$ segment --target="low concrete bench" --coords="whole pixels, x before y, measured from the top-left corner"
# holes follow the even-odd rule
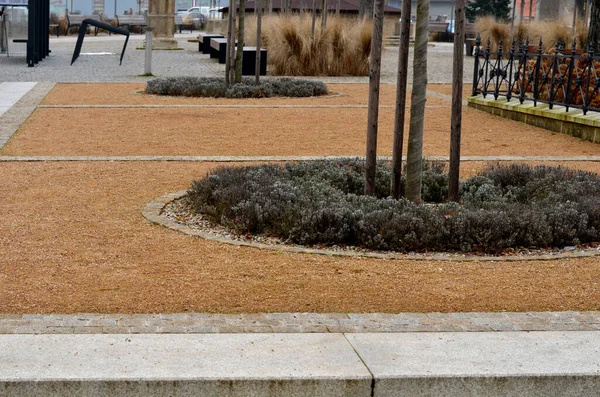
[[[49,24],[49,29],[50,29],[54,28],[56,33],[56,36],[58,39],[59,35],[59,24]]]
[[[210,58],[218,58],[220,64],[226,64],[227,38],[211,38],[210,40],[211,46]]]
[[[144,15],[117,15],[117,27],[126,27],[127,30],[130,31],[132,26],[137,26],[141,29],[142,33],[147,26],[146,19]]]
[[[204,54],[210,54],[211,52],[211,44],[210,42],[212,38],[224,38],[224,36],[220,34],[215,34],[203,32],[199,32],[201,33],[198,35],[199,51],[200,51]]]
[[[250,75],[254,76],[256,72],[256,47],[243,47],[242,70],[242,75]],[[267,50],[261,47],[260,52],[260,75],[265,77],[267,70]]]

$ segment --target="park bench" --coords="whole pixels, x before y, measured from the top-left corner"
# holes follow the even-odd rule
[[[220,34],[216,34],[203,32],[199,32],[198,39],[194,41],[199,43],[199,51],[203,53],[204,54],[210,54],[211,52],[211,47],[210,40],[213,38],[224,38],[224,36]]]
[[[184,19],[182,15],[175,15],[175,28],[179,30],[179,33],[182,33],[182,29],[185,28],[186,30],[190,29],[190,34],[194,29],[194,24],[192,23],[185,23]]]
[[[49,24],[49,30],[51,29],[55,29],[57,39],[59,36],[59,24]]]
[[[256,72],[256,47],[243,47],[242,70],[242,75],[249,75],[254,76]],[[267,50],[261,47],[260,52],[260,75],[265,76],[267,67]]]
[[[431,33],[444,33],[448,32],[448,28],[449,24],[448,22],[429,22],[428,25],[428,32]]]
[[[477,33],[476,28],[474,23],[466,23],[465,28],[465,41],[466,55],[469,56],[473,56],[473,51],[475,44]]]
[[[98,21],[102,22],[98,15],[91,15],[71,14],[67,14],[67,28],[66,32],[67,36],[72,27],[81,28],[82,23],[85,19],[89,19]],[[99,28],[94,26],[94,31],[95,35],[97,35]]]
[[[220,64],[226,64],[227,38],[211,38],[210,40],[211,46],[210,58],[218,58]]]
[[[117,21],[117,27],[126,27],[127,30],[130,31],[132,26],[136,26],[140,28],[142,33],[147,26],[146,17],[143,15],[134,14],[134,15],[116,15]]]

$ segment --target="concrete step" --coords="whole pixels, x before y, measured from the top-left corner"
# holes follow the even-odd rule
[[[597,396],[600,389],[600,332],[594,331],[573,332],[435,333],[365,334],[228,334],[80,335],[0,335],[0,396],[183,396],[460,396]]]

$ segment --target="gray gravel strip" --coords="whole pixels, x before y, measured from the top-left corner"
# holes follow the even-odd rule
[[[27,119],[44,98],[52,89],[55,85],[55,83],[38,83],[7,111],[2,116],[2,121],[0,124],[0,149],[6,144],[11,137]]]
[[[138,156],[134,155],[130,156],[0,156],[0,162],[26,162],[91,161],[114,162],[147,161],[199,162],[257,162],[280,161],[304,161],[327,160],[337,160],[351,158],[365,159],[363,155],[348,155],[344,156],[176,156],[172,155]],[[549,162],[600,162],[600,156],[461,156],[461,162],[512,162],[516,161]],[[448,161],[448,156],[425,156],[424,159],[431,161]],[[391,160],[391,156],[379,156],[378,160],[387,161]]]
[[[184,313],[168,314],[0,314],[0,334],[92,334],[96,333],[113,334],[162,333],[339,333],[398,332],[459,332],[522,331],[600,331],[600,311],[578,312],[531,312],[519,313],[497,312],[447,313],[401,313],[397,314],[375,313],[358,314],[352,313],[272,313],[226,314]]]

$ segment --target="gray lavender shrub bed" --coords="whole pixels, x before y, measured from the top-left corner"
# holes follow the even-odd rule
[[[225,83],[224,78],[214,77],[170,77],[152,80],[147,83],[146,93],[158,95],[225,98],[253,98],[286,97],[306,97],[328,95],[328,88],[323,82],[288,78],[265,79],[257,86],[253,78],[243,78],[241,83],[235,84],[228,88]]]
[[[494,253],[508,248],[529,247],[560,247],[598,241],[600,233],[600,180],[597,174],[558,167],[520,165],[491,165],[477,175],[461,182],[460,203],[446,202],[448,177],[443,165],[429,163],[424,166],[422,194],[425,204],[417,205],[403,199],[396,200],[389,197],[391,170],[388,163],[379,163],[377,170],[376,197],[363,196],[364,162],[350,159],[339,161],[294,162],[281,165],[266,165],[242,167],[222,167],[200,180],[194,181],[188,192],[187,199],[194,212],[205,215],[211,222],[223,225],[240,234],[262,234],[279,237],[292,243],[308,245],[346,245],[386,251],[472,251]]]

